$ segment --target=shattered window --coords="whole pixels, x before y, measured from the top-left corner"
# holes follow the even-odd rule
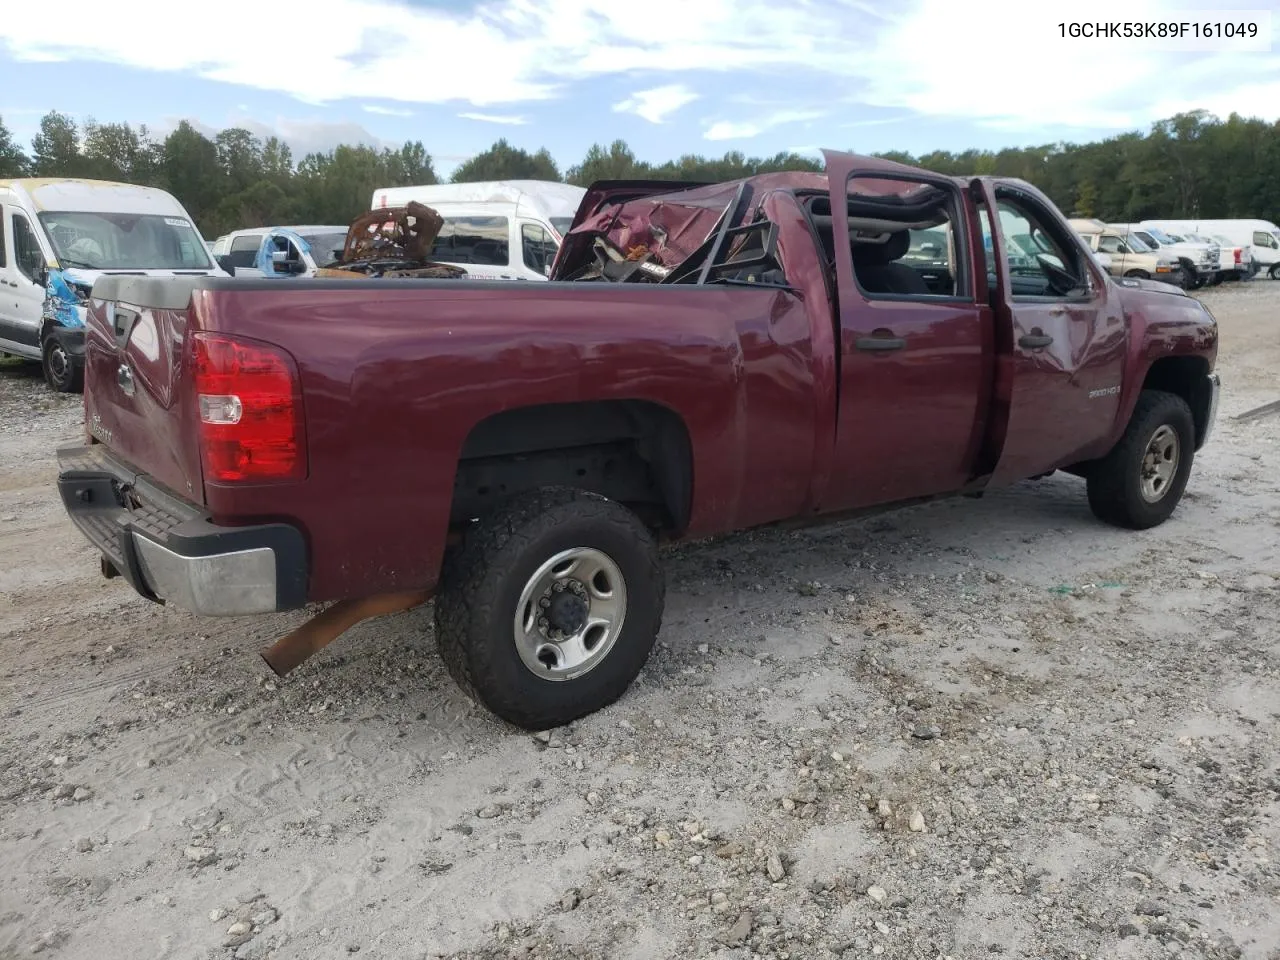
[[[523,261],[526,267],[539,273],[545,273],[553,261],[557,250],[556,244],[548,233],[539,224],[525,223],[522,228]]]
[[[40,269],[44,262],[44,256],[40,248],[38,240],[25,216],[15,212],[12,217],[13,241],[15,264],[21,273],[34,283],[38,283]]]
[[[431,258],[446,263],[481,265],[506,266],[510,263],[509,244],[509,219],[501,216],[482,217],[445,217],[441,230],[434,243]]]

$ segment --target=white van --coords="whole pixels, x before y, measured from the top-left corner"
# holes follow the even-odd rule
[[[339,258],[344,248],[349,228],[343,225],[300,225],[291,226],[248,228],[232,232],[217,239],[213,246],[214,258],[223,269],[235,276],[312,276],[317,268]]]
[[[32,178],[0,181],[0,352],[41,361],[48,386],[63,393],[80,391],[83,381],[85,307],[95,280],[102,275],[122,273],[151,276],[226,275],[215,263],[191,217],[174,197],[160,189],[106,181]]]
[[[470,279],[494,279],[545,280],[565,233],[569,228],[586,192],[582,187],[552,181],[512,180],[377,189],[373,194],[371,210],[403,206],[413,200],[434,208],[445,220],[431,253],[432,260],[464,266]]]
[[[1259,264],[1261,271],[1269,274],[1272,279],[1280,280],[1280,228],[1270,221],[1255,219],[1189,220],[1151,220],[1142,222],[1155,225],[1167,231],[1208,236],[1221,236],[1237,246],[1252,246],[1252,258]]]

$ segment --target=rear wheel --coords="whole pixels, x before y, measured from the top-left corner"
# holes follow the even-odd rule
[[[1280,260],[1276,263],[1271,265],[1268,274],[1272,280],[1280,280]]]
[[[460,546],[447,555],[436,601],[436,631],[442,658],[458,686],[497,716],[523,729],[538,730],[561,726],[613,703],[625,692],[646,663],[661,625],[665,590],[654,536],[630,510],[599,495],[568,488],[548,488],[517,497],[471,527]]]
[[[1087,490],[1090,507],[1098,518],[1113,525],[1133,529],[1146,529],[1163,523],[1172,514],[1183,494],[1193,462],[1195,438],[1192,412],[1182,397],[1161,391],[1143,390],[1124,435],[1108,455],[1090,466],[1087,475]]]
[[[45,338],[42,351],[42,366],[46,382],[51,389],[64,393],[79,392],[83,387],[83,370],[61,343],[53,336]]]

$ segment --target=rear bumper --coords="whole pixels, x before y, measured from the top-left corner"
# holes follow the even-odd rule
[[[142,597],[206,616],[252,615],[298,608],[305,605],[308,563],[304,537],[296,527],[278,523],[236,527],[214,525],[200,508],[179,499],[112,457],[102,445],[69,445],[58,450],[59,469],[58,486],[62,501],[73,523],[102,554],[104,574],[123,577]]]

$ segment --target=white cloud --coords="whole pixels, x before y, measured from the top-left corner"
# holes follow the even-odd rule
[[[243,115],[230,117],[228,122],[215,125],[193,117],[167,116],[157,123],[149,125],[152,136],[162,140],[184,119],[198,132],[212,139],[220,130],[231,127],[244,128],[261,140],[274,136],[288,145],[296,162],[311,152],[325,153],[340,145],[364,145],[379,149],[386,147],[398,148],[401,144],[376,137],[359,124],[348,122],[331,122],[279,117],[269,123]]]
[[[530,122],[526,117],[510,115],[499,115],[471,112],[465,112],[458,114],[460,118],[489,123],[505,125],[526,125]]]
[[[397,117],[409,117],[413,116],[413,111],[408,109],[394,108],[370,104],[366,104],[361,106],[364,111],[372,114]]]
[[[753,138],[775,127],[787,124],[815,120],[825,115],[823,111],[790,110],[778,112],[751,120],[735,122],[727,121],[719,121],[712,124],[704,133],[704,139],[712,141]]]
[[[631,113],[655,124],[661,124],[671,114],[698,99],[698,95],[683,84],[671,84],[638,92],[613,106],[614,112]]]
[[[1270,119],[1280,116],[1280,98],[1257,93],[1280,76],[1280,54],[1231,50],[1202,53],[1172,50],[1147,41],[1072,39],[1059,36],[1058,21],[1202,21],[1213,16],[1207,6],[1188,13],[1183,0],[1125,0],[1122,16],[1113,0],[1079,0],[1070,8],[1027,5],[1024,0],[902,0],[875,10],[857,0],[811,0],[805,15],[781,16],[773,0],[650,0],[641,18],[630,5],[589,0],[494,0],[472,10],[407,5],[400,0],[315,0],[287,31],[247,30],[237,18],[206,18],[194,32],[163,0],[131,0],[127,18],[92,0],[63,0],[58,13],[77,29],[51,32],[39,17],[0,17],[0,45],[17,61],[104,61],[151,71],[182,73],[324,105],[347,100],[405,104],[458,103],[481,110],[550,101],[576,85],[588,95],[599,78],[654,77],[654,85],[617,105],[650,120],[673,114],[676,92],[697,85],[707,100],[713,83],[727,92],[717,105],[727,107],[736,93],[777,98],[714,123],[706,133],[717,138],[755,136],[777,125],[761,112],[840,100],[849,105],[867,105],[1012,129],[1127,128],[1144,125],[1176,108],[1238,109]],[[795,89],[814,92],[807,103],[789,95]],[[272,69],[282,63],[306,63],[306,70]],[[678,24],[678,29],[656,30],[654,24]]]

